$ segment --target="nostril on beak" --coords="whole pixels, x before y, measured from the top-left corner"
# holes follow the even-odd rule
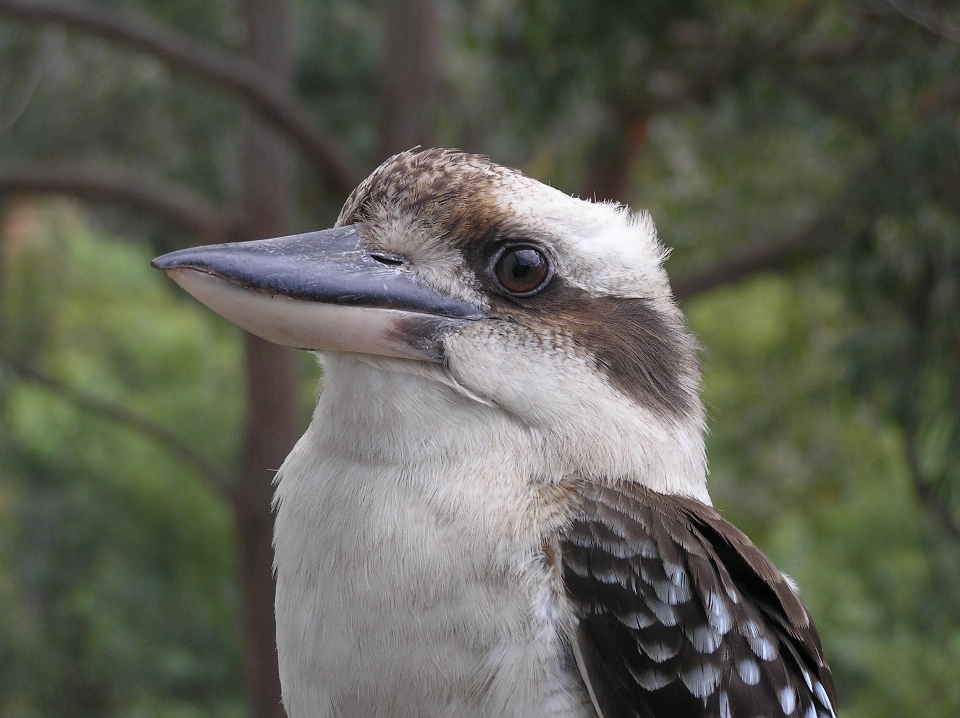
[[[391,253],[383,252],[371,252],[370,256],[375,260],[385,265],[392,266],[399,266],[405,264],[405,260],[402,256]]]

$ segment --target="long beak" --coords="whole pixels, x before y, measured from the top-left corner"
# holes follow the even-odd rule
[[[274,239],[197,247],[163,255],[151,262],[202,303],[242,328],[275,343],[305,349],[362,353],[419,360],[442,361],[442,335],[486,315],[474,305],[434,290],[419,279],[400,257],[373,252],[364,247],[354,227],[345,227]]]

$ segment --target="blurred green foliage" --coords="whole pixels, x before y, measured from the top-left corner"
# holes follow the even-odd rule
[[[672,277],[691,276],[758,242],[772,242],[813,225],[812,249],[742,283],[716,288],[685,303],[688,319],[701,341],[710,427],[711,490],[723,514],[746,530],[803,589],[836,675],[843,718],[960,715],[960,542],[944,520],[960,523],[960,278],[960,47],[879,0],[660,2],[452,0],[438,3],[443,88],[435,116],[438,143],[483,150],[569,192],[589,194],[591,165],[613,154],[627,158],[629,204],[649,208],[668,247]],[[244,712],[242,644],[232,516],[212,481],[167,443],[96,411],[6,363],[0,363],[0,716],[78,715],[131,716],[239,715]],[[109,209],[18,199],[6,204],[0,261],[0,346],[3,356],[173,432],[230,475],[236,466],[243,407],[240,336],[147,267],[153,252],[191,242],[166,225]],[[230,98],[170,71],[155,59],[75,33],[0,23],[0,158],[22,162],[69,156],[99,163],[131,163],[229,206],[236,199],[238,110]],[[386,21],[379,3],[343,0],[300,0],[297,30],[296,91],[369,166],[376,162],[377,63]],[[239,47],[244,35],[232,2],[112,1],[104,4],[137,9],[225,48]],[[309,169],[300,169],[298,226],[328,226],[337,209]],[[946,3],[922,5],[960,28]],[[314,392],[308,376],[303,389],[305,407]]]
[[[0,368],[0,715],[193,715],[241,715],[240,674],[242,651],[231,515],[213,490],[175,455],[135,431],[82,410],[50,388],[16,380],[7,364]],[[223,322],[182,298],[149,265],[150,251],[92,231],[74,206],[56,202],[19,205],[7,227],[2,290],[3,351],[31,361],[76,388],[151,418],[196,441],[211,458],[228,466],[234,461],[242,404],[238,393],[240,354],[238,338]]]

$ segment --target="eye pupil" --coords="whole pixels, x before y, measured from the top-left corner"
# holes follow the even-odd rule
[[[538,262],[534,253],[530,250],[523,250],[513,254],[512,276],[516,279],[521,279],[525,278],[533,272]]]
[[[522,295],[529,295],[537,292],[544,286],[549,272],[549,265],[546,258],[542,252],[532,247],[514,247],[506,249],[496,262],[495,271],[496,276],[503,289],[513,294]]]

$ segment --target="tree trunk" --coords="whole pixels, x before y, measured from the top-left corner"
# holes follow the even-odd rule
[[[602,131],[594,149],[583,195],[600,200],[610,200],[627,203],[631,200],[631,173],[636,159],[646,145],[650,118],[647,113],[621,109]]]
[[[294,351],[247,334],[245,342],[248,398],[248,412],[242,473],[234,498],[241,553],[241,574],[248,648],[247,681],[252,715],[258,718],[283,718],[277,658],[274,607],[275,585],[272,570],[272,484],[275,474],[299,435],[296,356]],[[245,119],[242,166],[242,211],[250,239],[283,235],[289,231],[292,159],[288,148],[273,129],[248,112]],[[287,0],[244,0],[244,14],[248,33],[246,52],[250,58],[261,65],[281,85],[290,85],[292,69],[290,5]]]
[[[380,159],[418,145],[431,146],[432,140],[430,112],[438,90],[437,67],[436,9],[432,0],[389,0],[385,6],[383,49],[381,58],[380,87]]]

